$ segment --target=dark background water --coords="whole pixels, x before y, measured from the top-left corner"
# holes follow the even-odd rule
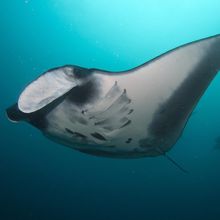
[[[219,104],[220,76],[216,77],[201,100],[188,123],[183,135],[169,154],[185,167],[190,173],[186,175],[181,172],[163,157],[126,160],[99,158],[83,154],[52,142],[43,137],[40,132],[25,123],[13,124],[8,121],[5,115],[5,109],[16,101],[25,85],[47,69],[66,64],[73,64],[111,70],[123,70],[136,66],[172,48],[188,42],[220,33],[220,2],[216,0],[196,0],[192,1],[158,0],[151,1],[143,0],[92,0],[47,0],[16,0],[12,1],[0,1],[0,74],[1,79],[0,90],[1,101],[0,106],[0,220],[69,219],[83,220],[88,219],[100,220],[107,219],[115,220],[120,219],[132,220],[137,219],[162,220],[175,219],[205,219],[216,220],[220,219],[220,149],[213,149],[216,144],[215,140],[220,134]]]

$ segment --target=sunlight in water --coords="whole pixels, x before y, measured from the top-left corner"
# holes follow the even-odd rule
[[[115,0],[111,1],[103,0],[96,0],[92,1],[88,0],[76,1],[69,0],[65,1],[58,0],[54,1],[54,11],[69,29],[73,36],[79,35],[96,48],[110,54],[117,59],[121,59],[130,63],[140,63],[170,49],[182,44],[201,38],[217,34],[219,30],[217,28],[220,21],[217,16],[204,17],[203,14],[209,14],[211,15],[219,13],[218,7],[219,4],[217,0],[210,2],[206,1],[196,0],[192,2],[191,0],[179,1],[172,0],[164,1],[157,0],[155,1],[147,1],[139,0],[135,1],[129,0]],[[143,60],[134,60],[136,56],[143,57]],[[199,3],[200,7],[196,7]],[[211,22],[213,25],[209,26]],[[75,10],[76,6],[78,10]]]

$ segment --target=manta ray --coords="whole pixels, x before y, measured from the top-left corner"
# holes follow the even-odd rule
[[[220,34],[180,46],[165,53],[141,65],[126,71],[113,72],[92,68],[85,68],[74,65],[68,65],[48,70],[28,85],[21,94],[17,102],[6,110],[8,117],[12,122],[25,121],[41,130],[44,135],[54,141],[82,152],[99,156],[119,158],[133,158],[164,155],[171,149],[180,137],[193,110],[210,83],[220,69]]]

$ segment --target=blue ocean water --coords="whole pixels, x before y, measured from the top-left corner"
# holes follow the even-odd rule
[[[83,154],[52,142],[41,135],[39,131],[25,123],[13,124],[6,119],[5,109],[16,101],[19,94],[27,84],[46,70],[58,66],[69,64],[117,71],[132,68],[182,44],[220,33],[220,0],[187,0],[181,1],[169,0],[165,1],[159,0],[110,0],[15,0],[13,1],[0,1],[0,72],[1,81],[0,92],[1,96],[0,109],[0,220],[51,220],[69,219],[74,220],[117,220],[121,219],[132,220],[183,220],[187,219],[200,220],[204,219],[215,220],[220,220],[220,148],[215,150],[216,140],[220,134],[219,102],[220,76],[216,77],[200,101],[188,123],[182,136],[168,154],[188,170],[190,174],[184,174],[163,157],[129,160],[100,158]]]

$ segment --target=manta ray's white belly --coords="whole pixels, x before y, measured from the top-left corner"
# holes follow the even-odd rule
[[[134,156],[158,155],[160,153],[154,143],[149,147],[140,147],[140,141],[147,138],[151,139],[148,128],[151,123],[155,113],[161,104],[165,102],[173,93],[184,77],[175,78],[172,73],[166,74],[166,78],[157,74],[157,68],[152,63],[152,68],[149,66],[149,74],[140,67],[136,74],[116,75],[105,75],[97,73],[93,74],[99,82],[100,88],[100,93],[98,99],[94,102],[79,106],[66,99],[47,115],[47,120],[49,125],[46,131],[47,135],[57,137],[65,144],[71,147],[79,150],[96,154],[100,151],[112,154],[129,156],[129,152]]]

